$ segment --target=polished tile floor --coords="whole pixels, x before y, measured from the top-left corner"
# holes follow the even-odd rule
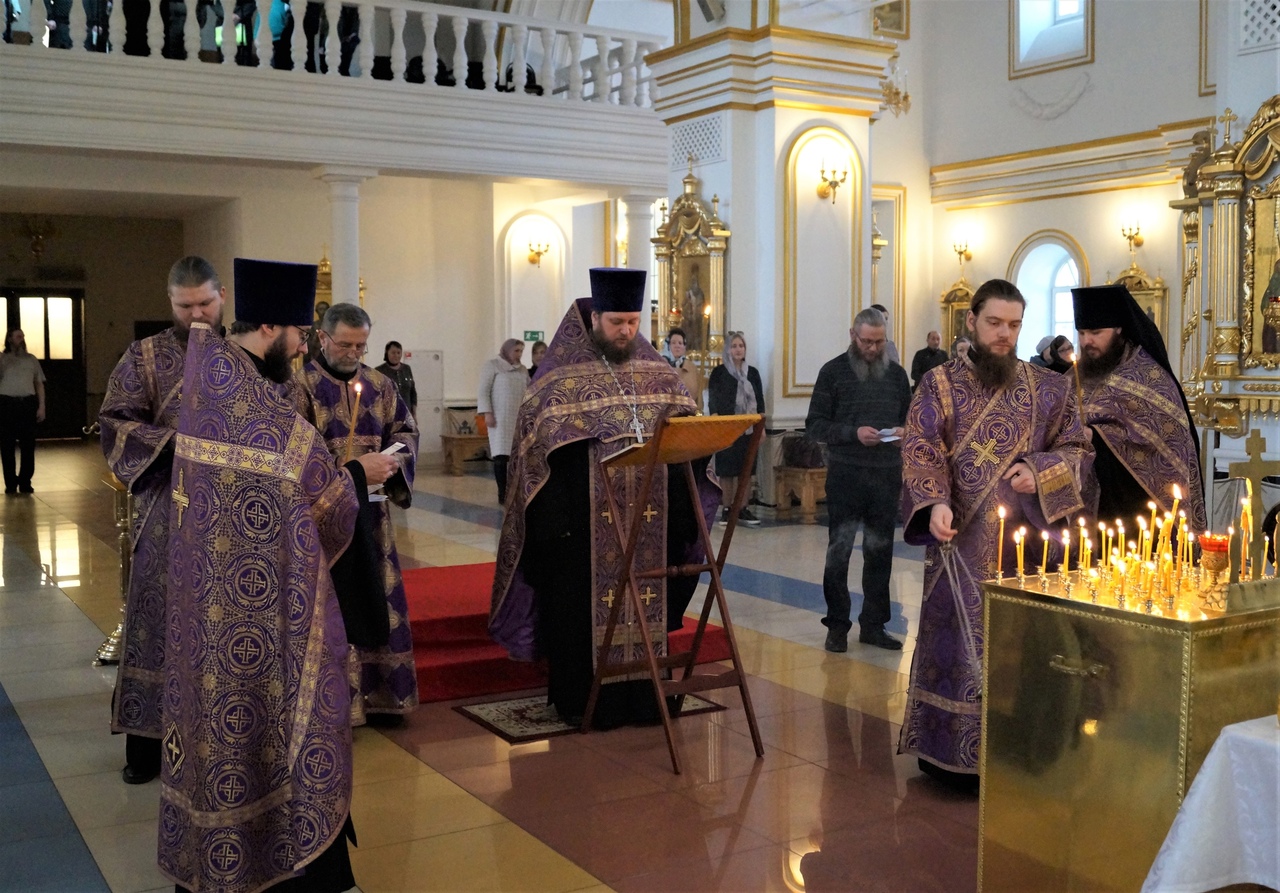
[[[356,730],[353,814],[361,843],[352,856],[361,891],[411,891],[970,891],[976,886],[977,801],[937,787],[895,750],[919,608],[922,553],[898,543],[890,630],[906,638],[905,652],[895,654],[852,644],[846,656],[823,652],[821,577],[826,527],[767,523],[738,531],[725,578],[767,754],[757,761],[736,692],[713,693],[729,709],[677,720],[684,775],[672,774],[661,728],[632,728],[509,746],[444,704],[423,705],[399,731]],[[92,667],[93,652],[119,617],[118,560],[111,497],[98,444],[38,447],[34,497],[6,497],[0,513],[0,891],[147,891],[167,888],[155,865],[158,782],[131,788],[120,781],[124,741],[107,733],[113,667]],[[483,462],[459,478],[428,469],[420,473],[414,508],[398,514],[398,542],[407,567],[492,561],[500,515]],[[851,577],[857,590],[861,559],[855,550]]]

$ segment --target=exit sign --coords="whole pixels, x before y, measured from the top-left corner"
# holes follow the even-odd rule
[[[523,334],[523,340],[527,342],[544,340],[544,332],[541,330],[525,330]]]

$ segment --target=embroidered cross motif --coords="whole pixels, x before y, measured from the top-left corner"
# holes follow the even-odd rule
[[[180,468],[178,486],[171,491],[171,498],[174,504],[178,514],[177,522],[179,527],[181,527],[185,510],[190,505],[190,500],[186,493],[184,485],[184,480],[185,470]]]
[[[997,442],[995,438],[991,437],[985,443],[980,443],[975,440],[971,445],[972,448],[977,455],[974,463],[980,468],[985,462],[989,462],[994,465],[998,465],[999,461],[995,453],[995,449]]]
[[[642,513],[646,523],[650,523],[654,517],[659,513],[652,509],[652,505],[648,505],[645,512]]]
[[[653,599],[657,597],[656,593],[652,591],[651,587],[646,586],[640,597],[645,603],[646,607],[650,605]]]
[[[610,588],[606,596],[601,597],[601,601],[606,603],[609,608],[612,608],[615,596],[614,593],[614,589]]]

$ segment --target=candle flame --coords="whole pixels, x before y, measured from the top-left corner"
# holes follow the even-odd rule
[[[1182,496],[1181,490],[1179,486],[1175,483],[1172,487],[1173,496],[1177,500],[1181,500]]]
[[[1042,534],[1042,539],[1046,541],[1049,539],[1049,533],[1046,531],[1042,531],[1041,536]]]
[[[1003,520],[1006,516],[1006,511],[1002,504],[998,508],[998,517]]]

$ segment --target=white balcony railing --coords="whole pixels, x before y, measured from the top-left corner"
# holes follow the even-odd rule
[[[634,107],[652,107],[655,85],[644,60],[648,53],[660,47],[661,37],[633,32],[603,31],[589,27],[406,0],[363,0],[357,3],[271,0],[195,0],[196,16],[187,14],[194,0],[138,0],[54,0],[52,21],[47,16],[44,0],[16,0],[11,44],[0,44],[0,51],[15,53],[101,53],[106,64],[122,56],[143,56],[165,65],[221,64],[224,69],[261,68],[289,72],[288,77],[348,77],[370,82],[393,81],[423,84],[425,89],[467,89]],[[293,17],[292,5],[305,10],[301,23]]]

